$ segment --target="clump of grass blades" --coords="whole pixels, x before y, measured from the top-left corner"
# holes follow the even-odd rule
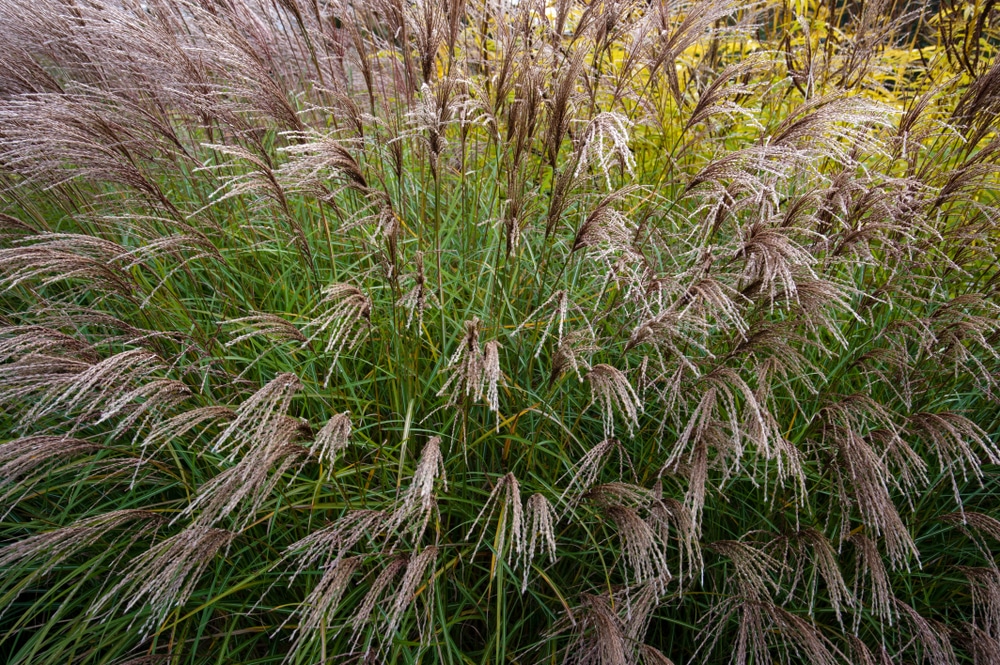
[[[994,663],[1000,650],[1000,447],[997,221],[1000,17],[992,3],[845,2],[737,3],[729,0],[352,2],[0,0],[0,497],[0,647],[9,663],[565,662],[570,663]]]

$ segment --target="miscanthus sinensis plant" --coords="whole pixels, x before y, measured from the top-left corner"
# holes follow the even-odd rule
[[[1000,507],[998,277],[998,17],[992,3],[853,2],[374,0],[0,0],[0,649],[5,663],[629,663],[991,664],[1000,663]]]

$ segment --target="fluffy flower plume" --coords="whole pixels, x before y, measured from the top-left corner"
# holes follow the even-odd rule
[[[0,0],[0,652],[13,665],[208,663],[551,663],[568,665],[1000,663],[1000,439],[1000,137],[1000,11],[996,2],[846,1],[781,3],[731,0]]]
[[[323,299],[317,304],[318,313],[307,326],[313,331],[306,341],[306,345],[324,334],[327,338],[323,352],[334,354],[324,381],[324,385],[328,384],[335,365],[341,353],[355,345],[364,331],[370,317],[372,302],[361,290],[351,285],[339,283],[327,286],[323,290]]]
[[[604,422],[604,433],[607,438],[614,435],[614,415],[615,410],[624,415],[630,436],[638,424],[638,416],[642,409],[642,403],[624,374],[614,367],[606,364],[599,364],[592,367],[585,378],[591,388],[592,402],[597,403],[601,410]]]

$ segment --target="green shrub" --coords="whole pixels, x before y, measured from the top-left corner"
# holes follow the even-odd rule
[[[1,649],[10,663],[554,662],[587,663],[998,663],[1000,658],[1000,448],[997,218],[998,15],[992,4],[818,3],[499,1],[196,0],[0,1],[0,341]]]

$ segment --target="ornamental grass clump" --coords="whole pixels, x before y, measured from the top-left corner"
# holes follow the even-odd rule
[[[581,665],[993,664],[1000,658],[1000,142],[1000,13],[991,2],[636,0],[312,0],[0,0],[0,653],[7,664],[246,663],[572,663]]]

